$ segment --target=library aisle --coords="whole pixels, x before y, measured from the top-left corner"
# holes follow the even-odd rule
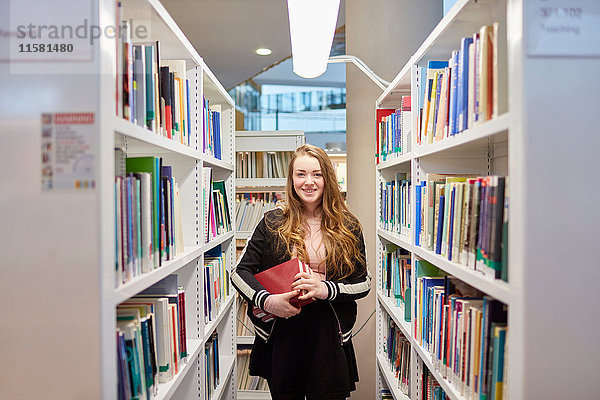
[[[600,224],[598,176],[600,64],[600,3],[596,0],[435,0],[387,2],[345,1],[347,50],[392,80],[382,92],[349,64],[347,72],[347,155],[334,157],[350,209],[363,223],[373,292],[360,303],[354,338],[361,379],[352,399],[424,400],[429,399],[597,399],[600,272],[596,243]],[[0,399],[200,399],[204,400],[271,399],[266,382],[247,373],[254,328],[245,315],[248,306],[237,296],[229,280],[239,254],[262,214],[285,200],[286,168],[292,151],[307,140],[303,131],[236,131],[236,104],[207,62],[160,0],[58,0],[51,2],[0,0],[0,164],[4,172],[0,194],[0,288],[4,301],[0,325]],[[242,3],[231,1],[231,12],[243,10]],[[54,38],[73,29],[69,41]],[[235,32],[234,16],[227,24]]]

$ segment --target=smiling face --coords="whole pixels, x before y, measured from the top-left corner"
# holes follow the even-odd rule
[[[293,186],[296,193],[304,205],[307,209],[313,211],[321,204],[324,188],[324,179],[320,164],[317,158],[308,155],[304,155],[295,159],[293,167]]]

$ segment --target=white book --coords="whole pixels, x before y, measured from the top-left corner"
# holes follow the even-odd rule
[[[146,172],[147,173],[140,173],[141,201],[141,236],[142,252],[141,257],[142,273],[150,272],[154,267],[153,241],[152,218],[152,179],[151,174]]]

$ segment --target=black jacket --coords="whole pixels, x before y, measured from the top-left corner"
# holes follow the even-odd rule
[[[285,246],[275,233],[269,227],[277,226],[283,217],[283,211],[279,208],[266,213],[255,229],[242,254],[237,265],[232,274],[231,281],[234,286],[250,305],[254,305],[260,308],[264,308],[264,303],[269,294],[259,282],[254,278],[254,274],[258,273],[286,261],[292,257],[287,253]],[[357,237],[361,253],[365,256],[362,260],[355,260],[355,270],[353,274],[341,280],[324,281],[329,291],[326,301],[330,303],[338,321],[342,342],[346,342],[350,339],[352,328],[356,320],[357,306],[355,300],[364,297],[369,293],[371,277],[366,266],[366,258],[364,239],[360,227],[357,223],[353,233]],[[268,340],[273,327],[274,321],[265,322],[252,314],[252,307],[248,307],[248,314],[255,327],[256,335],[264,341]]]

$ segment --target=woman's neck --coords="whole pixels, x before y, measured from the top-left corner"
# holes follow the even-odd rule
[[[321,219],[322,212],[322,208],[320,205],[312,208],[309,208],[305,206],[303,216],[304,214],[304,218],[308,221],[316,221],[316,220],[320,221]]]

